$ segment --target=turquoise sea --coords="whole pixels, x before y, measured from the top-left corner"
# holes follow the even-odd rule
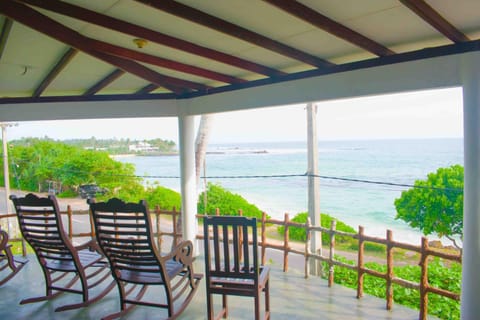
[[[383,140],[361,141],[319,141],[319,175],[324,176],[320,180],[320,202],[321,212],[332,215],[356,228],[360,225],[364,226],[368,235],[384,237],[387,229],[393,230],[395,240],[419,244],[421,233],[412,229],[402,221],[395,219],[396,210],[393,203],[407,187],[333,179],[342,178],[388,183],[412,185],[417,179],[425,179],[428,173],[433,172],[438,168],[458,164],[463,165],[463,139],[433,139],[429,140]],[[307,177],[303,176],[307,169],[307,151],[305,142],[277,142],[273,143],[235,143],[209,146],[206,161],[206,181],[220,184],[231,191],[239,194],[273,217],[282,219],[285,213],[289,213],[291,218],[297,213],[307,211]],[[138,176],[149,176],[145,181],[158,181],[161,185],[179,191],[180,186],[179,156],[137,156],[135,157],[119,157],[118,160],[135,164]]]

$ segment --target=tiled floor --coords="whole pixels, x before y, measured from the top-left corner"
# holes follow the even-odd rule
[[[326,281],[315,277],[305,279],[302,273],[293,269],[283,274],[281,266],[273,263],[270,278],[272,319],[393,319],[418,319],[418,311],[395,305],[392,311],[385,310],[385,300],[375,298],[367,295],[361,299],[356,299],[354,290],[336,285],[329,289]],[[54,312],[55,308],[64,304],[80,301],[80,296],[71,294],[64,294],[50,302],[42,302],[19,306],[19,301],[25,298],[44,294],[44,282],[42,273],[34,256],[30,256],[28,265],[12,280],[0,288],[0,319],[99,319],[104,316],[119,310],[117,289],[112,290],[103,300],[86,308],[61,312]],[[179,319],[206,319],[206,304],[204,283],[203,281],[192,302]],[[230,312],[229,319],[253,319],[253,314],[252,298],[229,297]],[[156,308],[142,307],[137,307],[123,319],[162,319],[166,317],[165,312]],[[198,257],[196,264],[196,272],[203,272],[203,257]],[[217,297],[215,301],[219,305],[221,297]],[[149,295],[154,297],[155,293]]]

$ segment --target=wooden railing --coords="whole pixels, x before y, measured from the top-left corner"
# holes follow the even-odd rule
[[[459,301],[461,294],[430,286],[428,279],[428,267],[429,257],[436,257],[455,262],[462,263],[461,253],[447,253],[430,247],[427,238],[422,237],[420,246],[394,241],[392,231],[387,229],[386,238],[373,237],[364,234],[364,228],[359,226],[358,233],[349,233],[336,230],[336,224],[333,220],[330,228],[311,225],[309,220],[304,224],[290,221],[288,213],[284,215],[284,220],[268,219],[264,212],[260,223],[261,233],[261,255],[262,263],[266,264],[266,250],[271,249],[283,251],[283,271],[288,272],[289,253],[303,256],[305,278],[309,278],[309,264],[312,259],[316,261],[325,262],[328,266],[328,285],[332,287],[334,279],[334,266],[345,268],[356,271],[358,275],[357,292],[357,298],[362,298],[364,291],[364,278],[366,274],[386,280],[386,307],[389,311],[393,305],[393,283],[404,287],[419,290],[420,296],[420,310],[419,319],[426,319],[428,311],[428,292]],[[182,236],[179,224],[180,212],[174,208],[170,211],[166,210],[161,210],[157,207],[151,210],[152,222],[158,247],[161,250],[165,237],[170,237],[175,244]],[[420,254],[419,263],[421,270],[420,282],[417,283],[396,277],[393,271],[394,262],[393,253],[395,247]],[[358,240],[357,265],[351,265],[335,259],[335,236],[345,236]],[[383,273],[365,267],[365,242],[376,243],[386,246],[386,261],[387,271]],[[89,215],[89,210],[73,211],[69,205],[62,214],[67,215],[68,225],[67,232],[70,239],[77,237],[94,237],[94,230],[90,219],[90,232],[74,233],[73,228],[73,215]],[[330,238],[330,246],[328,246],[328,255],[310,252],[310,239],[315,232],[327,233]],[[282,240],[275,242],[267,237],[266,227],[275,226],[284,226],[285,230]],[[302,243],[290,241],[289,232],[291,227],[304,228],[308,239]],[[161,216],[169,216],[168,223],[161,223]],[[0,215],[0,218],[15,217],[14,213],[9,215]],[[196,238],[203,239],[203,234],[199,233]],[[171,230],[161,230],[168,226]],[[25,246],[23,246],[23,254],[26,254]],[[196,218],[201,218],[205,215],[197,215]],[[237,215],[242,215],[241,209]],[[220,214],[217,209],[216,215]]]
[[[392,230],[387,230],[386,239],[364,235],[364,228],[360,225],[357,233],[349,233],[336,230],[336,224],[333,220],[330,229],[318,226],[312,226],[308,220],[305,224],[291,222],[287,213],[284,220],[267,220],[264,213],[262,221],[262,261],[265,262],[265,248],[271,248],[284,251],[284,271],[288,270],[288,253],[299,254],[305,256],[305,277],[309,277],[309,261],[313,259],[328,263],[328,285],[332,287],[334,279],[334,265],[356,271],[358,275],[357,292],[357,298],[362,298],[364,290],[364,278],[366,274],[386,280],[386,309],[391,310],[393,303],[393,283],[407,288],[419,290],[420,296],[420,310],[419,319],[426,319],[428,312],[428,293],[432,293],[458,301],[460,300],[460,293],[453,292],[439,288],[430,285],[428,279],[428,267],[429,257],[436,257],[455,262],[462,263],[461,253],[447,253],[430,247],[427,237],[422,237],[420,246],[394,241]],[[395,248],[416,252],[420,255],[419,264],[421,271],[420,282],[418,283],[396,277],[393,271],[394,262],[393,253]],[[351,265],[335,259],[335,235],[351,237],[358,240],[359,245],[356,265]],[[386,246],[386,261],[387,271],[383,273],[365,267],[365,242],[381,244]],[[328,256],[310,252],[310,240],[314,232],[329,233],[330,241]],[[268,243],[264,230],[266,224],[273,224],[285,227],[284,239],[281,245]],[[292,249],[289,239],[289,230],[292,227],[304,228],[307,235],[303,251]]]

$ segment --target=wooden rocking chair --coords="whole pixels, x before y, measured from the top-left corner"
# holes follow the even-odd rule
[[[137,305],[156,307],[167,309],[169,319],[176,319],[187,306],[193,297],[203,276],[193,272],[193,245],[191,241],[183,241],[168,254],[164,256],[160,255],[152,235],[152,228],[146,203],[142,201],[138,203],[126,203],[114,197],[107,202],[96,203],[94,199],[88,200],[93,218],[97,238],[101,248],[109,260],[114,278],[117,282],[120,298],[121,311],[108,316],[102,319],[113,319],[121,316],[128,312]],[[163,286],[163,293],[153,301],[147,301],[142,299],[149,286]]]
[[[227,295],[254,297],[254,312],[256,320],[260,320],[260,303],[261,291],[265,296],[265,312],[264,319],[270,319],[269,282],[269,266],[259,266],[258,257],[257,227],[256,218],[251,218],[235,216],[206,216],[204,220],[205,269],[206,277],[207,315],[209,320],[228,317]],[[215,316],[213,304],[213,294],[222,295],[222,310]]]
[[[54,311],[62,311],[87,306],[97,301],[106,295],[115,285],[114,280],[94,297],[90,297],[89,290],[103,283],[107,278],[111,279],[108,264],[105,258],[100,252],[96,242],[92,240],[80,246],[74,246],[66,236],[56,198],[52,195],[47,198],[40,198],[33,194],[27,194],[24,198],[19,198],[14,195],[10,196],[16,210],[21,232],[24,238],[33,249],[44,274],[46,287],[46,295],[22,300],[20,304],[43,301],[52,299],[64,292],[74,293],[82,295],[82,302],[58,307]],[[74,286],[79,279],[82,287]]]
[[[23,267],[29,260],[23,259],[16,259],[13,255],[11,249],[11,244],[8,243],[9,238],[8,233],[0,228],[0,276],[1,278],[0,283],[0,287],[14,277]]]

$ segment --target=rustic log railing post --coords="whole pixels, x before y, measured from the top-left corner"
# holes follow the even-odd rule
[[[289,221],[290,223],[288,212],[287,214],[286,212],[284,221],[285,223],[284,242],[284,257],[283,268],[283,272],[287,272],[288,270],[288,258],[289,238]]]
[[[72,225],[73,219],[72,214],[72,210],[70,205],[67,205],[67,209],[68,225],[68,236],[71,242],[73,238],[73,223]],[[61,218],[61,215],[60,216]]]
[[[264,212],[262,212],[261,237],[261,244],[262,242],[261,249],[261,260],[262,265],[265,265],[266,263],[266,213]]]
[[[311,242],[311,229],[310,231],[311,225],[311,220],[308,216],[307,221],[305,227],[306,236],[304,252],[305,252],[305,258],[304,263],[305,263],[304,267],[305,273],[305,278],[309,278],[308,277],[310,273],[309,257],[311,245],[310,240]]]
[[[172,221],[173,227],[173,241],[172,248],[176,246],[178,242],[179,234],[178,236],[178,231],[177,218],[178,220],[177,214],[176,207],[173,207]]]
[[[95,227],[94,225],[93,216],[90,211],[90,209],[87,210],[90,223],[90,235],[92,239],[96,237]]]
[[[239,240],[237,246],[238,247],[237,249],[239,253],[239,259],[242,260],[243,258],[243,250],[241,249],[243,246],[243,234],[242,227],[240,226],[238,226],[238,230]],[[238,216],[243,216],[243,212],[240,208],[238,211]]]
[[[21,240],[22,244],[22,256],[25,257],[26,257],[27,253],[27,245],[26,241],[22,236]]]
[[[428,244],[428,240],[426,237],[422,237],[421,242],[421,252],[420,265],[421,269],[420,290],[420,316],[419,316],[421,320],[426,320],[428,312],[428,285],[429,287],[428,280],[428,250],[429,252]]]
[[[386,306],[387,310],[391,310],[392,309],[393,301],[393,287],[392,283],[393,275],[393,245],[392,247],[393,237],[392,232],[391,230],[387,230],[387,241],[386,245],[387,253],[387,262],[386,285],[386,300],[387,298]]]
[[[156,205],[154,210],[155,214],[157,234],[157,243],[158,249],[161,254],[162,251],[162,236],[160,228],[161,228],[160,217],[160,210],[159,205]]]
[[[358,277],[357,294],[357,298],[361,298],[363,295],[364,270],[364,228],[363,226],[359,226],[358,237],[358,260],[357,267]]]
[[[330,242],[329,259],[329,263],[328,261],[329,266],[328,285],[331,288],[334,282],[334,266],[333,262],[334,258],[335,242],[335,236],[336,224],[336,220],[332,220],[331,223],[329,237],[330,235]]]

